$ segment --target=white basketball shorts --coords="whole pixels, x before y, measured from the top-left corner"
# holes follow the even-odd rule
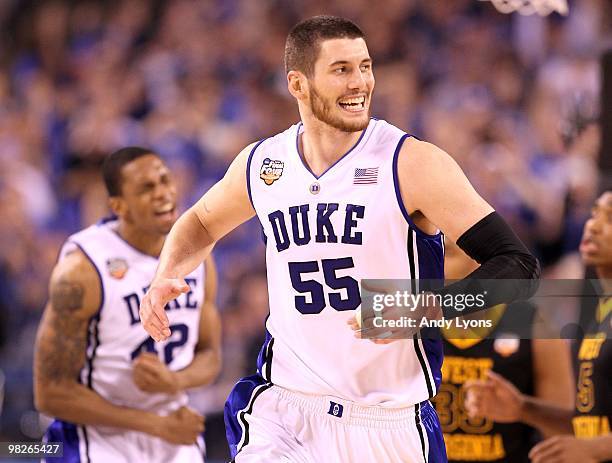
[[[243,379],[235,386],[225,406],[226,431],[231,455],[235,463],[271,462],[312,463],[330,462],[337,463],[381,462],[416,463],[443,463],[447,462],[441,427],[433,406],[427,401],[406,408],[396,409],[359,405],[333,397],[309,395],[293,392],[265,382],[260,376],[254,375]]]

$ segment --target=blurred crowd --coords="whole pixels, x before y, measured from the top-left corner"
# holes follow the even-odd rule
[[[179,180],[183,208],[192,203],[221,176],[231,159],[248,143],[280,131],[299,120],[296,105],[288,93],[282,63],[284,40],[291,26],[300,19],[320,13],[344,15],[356,21],[365,31],[377,81],[373,113],[446,150],[459,162],[479,192],[501,213],[542,261],[547,275],[579,278],[581,270],[573,262],[581,230],[597,188],[598,123],[600,73],[599,56],[611,37],[612,8],[606,0],[571,0],[569,17],[502,15],[488,2],[473,0],[388,0],[374,9],[369,0],[217,0],[33,1],[5,0],[0,2],[0,303],[0,387],[6,377],[5,395],[0,424],[0,440],[38,437],[40,431],[31,396],[31,363],[35,329],[46,299],[48,277],[61,243],[68,235],[108,213],[99,168],[104,155],[124,145],[148,146],[165,157]],[[267,292],[260,227],[251,221],[218,245],[215,256],[220,270],[220,306],[224,322],[225,367],[218,384],[194,398],[209,413],[220,412],[229,387],[239,376],[253,372],[267,309]]]

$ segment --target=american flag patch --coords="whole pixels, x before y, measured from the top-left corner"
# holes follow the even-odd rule
[[[373,168],[356,168],[355,171],[353,184],[373,184],[377,183],[378,171],[378,167]]]

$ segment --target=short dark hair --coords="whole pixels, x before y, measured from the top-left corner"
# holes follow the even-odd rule
[[[110,197],[121,195],[122,176],[121,172],[124,166],[134,160],[146,155],[152,155],[158,157],[160,156],[149,149],[132,146],[119,149],[111,154],[104,160],[103,167],[103,177],[107,192]]]
[[[302,72],[308,76],[312,76],[314,69],[314,65],[320,49],[320,44],[322,40],[346,38],[365,38],[364,34],[358,26],[348,19],[334,16],[323,15],[310,18],[302,21],[293,27],[286,39],[284,60],[286,73],[292,70],[296,70]]]

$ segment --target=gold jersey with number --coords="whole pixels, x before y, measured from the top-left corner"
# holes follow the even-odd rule
[[[575,413],[572,423],[574,434],[580,438],[591,438],[609,434],[612,420],[612,343],[610,339],[612,335],[612,298],[601,299],[597,309],[595,319],[582,340],[578,345],[575,354],[575,375],[577,382]]]
[[[524,303],[516,303],[507,307],[499,306],[490,310],[486,317],[497,322],[495,328],[486,332],[469,334],[443,331],[444,349],[444,362],[442,368],[442,382],[434,402],[442,427],[449,462],[507,462],[517,463],[529,461],[528,453],[535,439],[535,429],[521,423],[502,424],[483,418],[469,418],[464,406],[465,392],[463,385],[470,380],[484,380],[488,371],[492,370],[508,379],[523,393],[531,395],[534,391],[534,382],[532,344],[531,339],[521,339],[515,328],[526,325],[533,317],[534,310],[531,305]],[[464,335],[463,339],[456,335]]]

